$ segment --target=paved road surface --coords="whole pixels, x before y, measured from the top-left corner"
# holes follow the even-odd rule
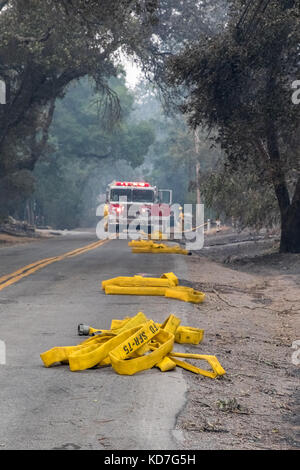
[[[185,404],[186,384],[180,369],[167,373],[162,373],[156,368],[131,377],[118,375],[110,368],[77,372],[71,372],[67,365],[45,369],[38,354],[53,347],[78,344],[77,325],[82,322],[95,327],[109,328],[112,318],[121,318],[134,315],[141,310],[149,317],[159,322],[164,320],[171,312],[180,316],[183,324],[188,324],[188,311],[194,306],[161,297],[107,296],[101,290],[101,281],[115,276],[142,273],[157,275],[171,271],[175,272],[179,278],[186,278],[187,257],[175,255],[132,254],[126,241],[114,240],[81,255],[56,262],[0,291],[0,339],[6,343],[6,365],[0,365],[0,449],[43,449],[68,448],[73,449],[180,449],[180,435],[174,435],[173,430],[177,414]],[[74,236],[67,236],[11,247],[0,247],[0,277],[38,260],[59,255],[96,241],[93,232]]]

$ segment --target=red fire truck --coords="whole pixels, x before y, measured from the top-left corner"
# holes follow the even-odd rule
[[[106,201],[108,209],[108,230],[113,232],[126,229],[130,229],[130,224],[135,220],[136,228],[151,231],[151,224],[155,221],[157,229],[157,223],[159,223],[162,229],[168,224],[170,224],[170,216],[172,200],[172,190],[166,189],[161,190],[147,182],[114,181],[107,186],[106,197]]]

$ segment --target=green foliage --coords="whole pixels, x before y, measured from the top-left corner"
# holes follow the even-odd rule
[[[69,84],[86,76],[92,77],[98,92],[101,94],[102,106],[106,108],[108,118],[119,118],[119,108],[117,95],[108,87],[108,80],[117,74],[116,52],[123,48],[130,54],[138,53],[144,46],[145,41],[151,37],[151,28],[153,13],[156,3],[151,0],[145,0],[141,9],[140,2],[123,0],[112,2],[107,0],[95,1],[75,0],[71,2],[62,0],[8,0],[0,3],[0,25],[1,35],[0,58],[0,78],[7,83],[7,104],[0,106],[0,191],[7,187],[8,177],[24,170],[32,171],[47,143],[48,131],[52,118],[56,99],[63,96]],[[9,189],[11,197],[17,203],[21,196],[22,186],[12,184]],[[138,149],[135,156],[137,165],[141,149]]]
[[[63,97],[69,84],[87,76],[92,77],[101,96],[102,103],[114,119],[120,118],[117,94],[111,90],[108,84],[109,79],[118,73],[117,61],[125,54],[135,58],[152,79],[163,88],[165,73],[165,60],[168,55],[181,48],[187,39],[202,32],[209,34],[216,29],[216,23],[221,16],[225,0],[186,1],[162,0],[119,0],[115,2],[108,0],[6,0],[0,2],[0,26],[1,34],[0,57],[0,76],[7,84],[7,104],[0,107],[0,191],[7,187],[7,175],[15,175],[23,170],[32,171],[47,146],[48,132],[57,98]],[[78,140],[74,138],[74,143],[84,152],[99,154],[99,148],[107,153],[118,154],[120,158],[130,150],[132,165],[139,166],[147,142],[148,128],[142,125],[136,130],[139,143],[134,150],[135,136],[128,130],[115,131],[115,141],[119,143],[119,148],[110,149],[110,140],[102,135],[96,150],[94,144],[87,148],[82,134],[78,131]],[[17,187],[13,183],[10,189],[11,198],[17,202],[22,196],[22,185]],[[93,119],[93,111],[86,110],[85,117]],[[80,125],[78,121],[73,125]]]
[[[189,202],[190,196],[188,192],[190,180],[192,176],[191,168],[192,164],[193,148],[189,146],[189,136],[183,134],[182,123],[166,119],[159,122],[164,125],[164,134],[157,138],[151,152],[153,168],[150,178],[157,186],[163,189],[173,189],[173,202],[180,203]],[[185,146],[185,150],[182,154],[177,146],[177,142],[181,146],[181,150]]]
[[[181,116],[170,118],[166,118],[160,122],[164,125],[164,133],[158,137],[152,151],[154,168],[151,176],[158,186],[162,188],[169,188],[173,189],[173,197],[174,201],[182,204],[187,203],[196,203],[196,199],[195,190],[197,186],[196,163],[200,162],[200,175],[204,178],[214,166],[220,155],[220,151],[215,148],[211,148],[211,142],[205,134],[200,136],[197,151],[195,144],[195,137],[194,132],[190,130],[184,120]]]
[[[110,82],[110,87],[118,94],[121,110],[121,121],[113,127],[109,126],[105,115],[101,114],[101,97],[98,93],[93,94],[91,87],[87,81],[82,81],[74,87],[70,88],[68,93],[63,100],[57,103],[56,111],[51,129],[51,135],[58,154],[65,158],[94,159],[99,160],[108,158],[112,160],[126,159],[134,168],[142,163],[144,156],[153,140],[153,133],[148,123],[143,121],[138,124],[131,123],[128,119],[133,108],[134,99],[125,86],[122,76]]]
[[[134,114],[134,119],[138,120],[143,116],[147,116],[151,120],[156,136],[154,144],[151,146],[147,156],[147,178],[161,189],[173,189],[173,202],[182,204],[196,202],[196,163],[200,162],[200,173],[204,179],[208,173],[214,168],[221,154],[218,146],[214,145],[210,137],[205,133],[198,132],[198,144],[196,149],[195,140],[195,132],[190,129],[181,114],[166,116],[158,99],[155,90],[151,90],[150,86],[142,82],[136,91],[137,101],[140,105],[136,107]]]
[[[133,95],[126,88],[122,75],[117,79],[113,79],[110,83],[111,88],[118,93],[122,112],[122,120],[113,128],[107,126],[106,117],[101,114],[101,96],[93,92],[93,84],[87,80],[80,81],[77,85],[70,88],[64,99],[58,101],[50,132],[49,144],[53,150],[47,154],[37,163],[34,173],[37,182],[34,197],[38,207],[39,217],[39,222],[45,224],[60,228],[73,228],[83,223],[93,223],[95,220],[97,197],[101,193],[105,192],[105,185],[118,175],[116,167],[121,160],[126,162],[126,168],[130,165],[133,169],[141,165],[148,150],[154,139],[154,133],[149,122],[142,121],[135,123],[130,120],[130,116],[133,109],[134,101]],[[105,178],[100,180],[99,173]]]
[[[217,131],[216,140],[225,152],[231,171],[236,172],[237,195],[240,189],[239,183],[242,179],[245,190],[252,199],[264,193],[254,192],[251,183],[251,172],[255,170],[257,179],[264,187],[273,188],[273,193],[277,200],[281,216],[282,234],[281,251],[300,251],[300,202],[299,147],[295,146],[300,123],[300,107],[293,104],[291,98],[291,85],[299,69],[299,58],[300,22],[299,9],[295,1],[284,2],[276,1],[267,3],[265,8],[257,16],[258,1],[247,10],[243,0],[230,0],[230,10],[226,24],[223,29],[213,37],[189,44],[183,52],[169,61],[169,83],[176,86],[184,86],[187,91],[181,110],[187,114],[191,127],[203,126]],[[259,221],[262,208],[269,209],[261,195],[260,204],[253,203],[252,207],[258,207],[257,216]],[[240,212],[243,217],[244,208],[241,203]],[[253,213],[249,220],[255,222],[255,217]]]
[[[232,216],[238,222],[241,229],[248,227],[256,229],[275,226],[280,222],[280,214],[272,188],[267,181],[262,181],[253,167],[249,162],[243,164],[239,167],[232,170],[230,166],[224,166],[224,162],[219,162],[216,169],[207,174],[205,178],[200,178],[201,189],[206,205],[213,208],[217,217],[230,223]]]

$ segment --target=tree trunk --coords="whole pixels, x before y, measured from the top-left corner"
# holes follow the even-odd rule
[[[196,175],[196,202],[199,206],[201,204],[201,200],[200,183],[200,163],[198,159],[199,159],[199,141],[200,143],[199,134],[199,128],[197,127],[194,132],[194,136],[195,150],[197,160],[196,163],[195,167]]]
[[[273,120],[269,118],[266,122],[266,127],[267,145],[270,162],[272,180],[276,196],[278,201],[281,217],[281,229],[280,252],[283,253],[300,253],[300,177],[297,183],[292,201],[290,198],[282,163],[278,143],[277,134]]]
[[[300,177],[299,179],[295,191],[292,203],[284,213],[281,213],[281,231],[280,252],[283,253],[289,252],[290,253],[300,253]]]

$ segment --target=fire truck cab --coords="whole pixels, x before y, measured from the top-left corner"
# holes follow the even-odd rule
[[[121,228],[129,230],[131,222],[138,220],[140,222],[136,225],[142,229],[151,230],[151,225],[154,219],[163,226],[167,223],[170,223],[170,216],[172,200],[172,190],[161,190],[147,182],[138,182],[114,181],[107,186],[106,195],[106,201],[108,209],[108,231],[119,231]]]

